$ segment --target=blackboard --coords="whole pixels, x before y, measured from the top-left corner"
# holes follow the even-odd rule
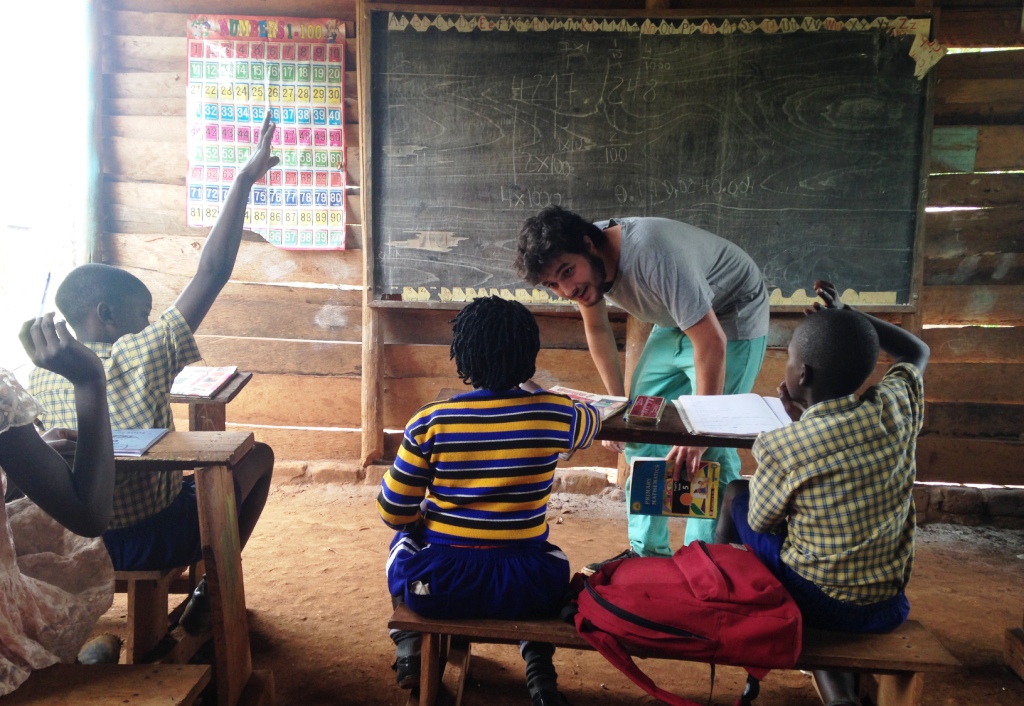
[[[903,305],[911,301],[928,83],[915,77],[911,34],[895,34],[885,19],[836,21],[755,19],[741,28],[737,20],[667,20],[432,16],[378,11],[371,15],[372,229],[374,299],[457,300],[480,291],[500,291],[528,302],[542,302],[546,295],[525,285],[511,269],[520,223],[549,204],[559,204],[594,220],[620,216],[661,216],[689,222],[738,243],[760,264],[777,304],[822,277],[860,293],[860,302]]]

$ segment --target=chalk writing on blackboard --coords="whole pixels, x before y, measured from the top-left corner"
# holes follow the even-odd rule
[[[372,14],[371,65],[374,298],[457,302],[492,293],[530,303],[564,303],[541,289],[528,289],[512,272],[516,236],[523,219],[550,205],[561,205],[594,219],[628,216],[660,216],[685,221],[732,240],[748,251],[763,270],[776,304],[803,304],[808,278],[825,277],[853,291],[852,301],[881,304],[909,304],[918,214],[927,84],[915,78],[910,46],[930,31],[927,18],[598,19],[519,16],[432,15],[381,11]]]

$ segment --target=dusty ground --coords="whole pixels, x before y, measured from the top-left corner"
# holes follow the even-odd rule
[[[391,609],[382,573],[391,533],[378,519],[373,508],[375,489],[361,485],[275,485],[262,520],[243,555],[254,667],[274,670],[278,706],[310,706],[341,704],[403,705],[406,694],[396,687],[391,669],[392,648],[385,629]],[[914,575],[909,588],[913,616],[932,631],[966,667],[955,675],[925,679],[925,705],[1019,706],[1024,703],[1024,684],[1001,665],[1005,628],[1020,625],[1024,604],[1024,532],[932,525],[920,529]],[[565,550],[575,567],[616,553],[627,546],[622,504],[608,497],[554,495],[551,506],[551,540]],[[561,686],[573,704],[656,704],[594,652],[560,650],[555,656]],[[508,646],[476,647],[464,704],[499,706],[529,703],[518,650]],[[702,665],[648,659],[641,664],[662,686],[705,704],[708,698],[709,671]],[[772,672],[764,682],[759,703],[765,706],[811,706],[819,703],[808,678],[797,672]],[[743,671],[725,667],[719,668],[711,704],[731,706],[742,689]],[[113,608],[98,629],[116,632],[124,618],[124,596],[117,596]]]

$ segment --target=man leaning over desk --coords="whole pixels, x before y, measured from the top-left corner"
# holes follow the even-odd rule
[[[605,299],[633,316],[654,326],[635,368],[630,387],[631,396],[652,395],[673,399],[685,394],[734,394],[750,392],[764,357],[769,323],[769,293],[759,268],[741,248],[716,235],[684,223],[660,218],[624,218],[593,222],[560,207],[550,207],[524,222],[519,237],[515,266],[518,274],[533,285],[542,285],[579,305],[590,352],[609,395],[625,396],[625,384]],[[630,443],[624,446],[627,463],[637,456],[669,457],[682,472],[693,474],[702,458],[721,463],[721,488],[739,477],[740,461],[736,449],[683,447]],[[631,514],[627,505],[630,549],[618,556],[671,556],[667,518]],[[685,542],[696,540],[714,541],[716,520],[687,519]],[[591,574],[599,564],[590,564],[583,571]],[[623,444],[604,443],[622,452]]]

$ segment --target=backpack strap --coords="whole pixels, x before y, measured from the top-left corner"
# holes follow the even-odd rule
[[[658,687],[650,677],[640,669],[614,636],[596,628],[578,613],[575,617],[577,633],[608,661],[648,694],[672,706],[703,706],[697,702],[681,697]]]
[[[759,694],[759,680],[752,675],[748,674],[744,690],[742,694],[737,701],[735,706],[752,706],[754,701]]]

